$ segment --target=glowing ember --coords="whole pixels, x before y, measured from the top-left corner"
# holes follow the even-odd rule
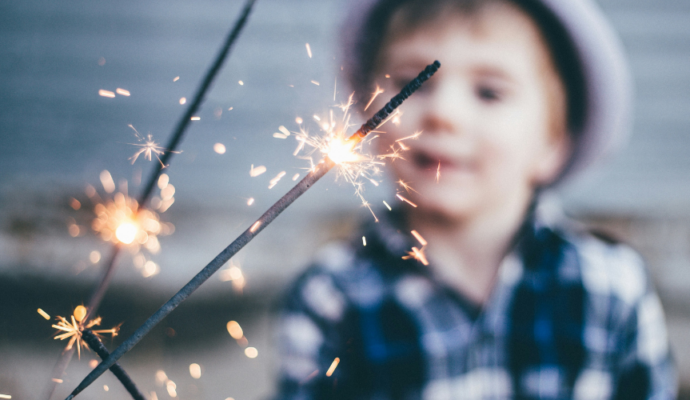
[[[268,187],[270,189],[274,187],[281,179],[286,173],[285,171],[282,171],[279,173],[272,179],[271,180]]]
[[[417,206],[416,204],[405,198],[398,193],[396,196],[397,197],[402,201],[403,201],[411,205],[411,206],[416,208]]]
[[[181,77],[177,76],[173,79],[173,82],[177,82],[180,78]]]
[[[58,378],[52,378],[51,380],[54,382],[59,383],[63,383],[63,380]]]
[[[73,312],[73,314],[75,318],[78,322],[82,322],[85,317],[87,313],[86,307],[82,306],[84,305],[78,305]]]
[[[266,167],[262,165],[255,168],[253,164],[252,163],[250,170],[250,176],[252,177],[256,177],[266,172]]]
[[[419,193],[417,191],[408,184],[401,179],[396,182],[397,183],[408,193],[411,191]]]
[[[221,143],[216,143],[213,148],[214,148],[214,151],[219,154],[224,154],[226,151],[226,147]]]
[[[250,231],[250,232],[254,233],[260,227],[261,223],[262,222],[258,221],[251,226]]]
[[[292,178],[293,181],[295,181],[299,178],[300,174],[298,173],[296,173]]]
[[[96,264],[97,262],[101,261],[101,252],[96,250],[95,250],[90,253],[89,254],[89,262],[90,260],[92,264]]]
[[[281,139],[285,139],[289,136],[284,135],[286,134],[276,132],[276,133],[273,134],[274,139],[275,138]]]
[[[366,246],[367,245],[366,238],[365,236],[362,237],[363,245],[364,246]]]
[[[244,85],[244,82],[241,80],[238,81],[239,85]]]
[[[156,383],[160,386],[164,385],[168,380],[167,374],[162,370],[158,370],[155,375]]]
[[[182,105],[184,105],[186,102],[186,97],[181,97],[179,100],[179,104]]]
[[[166,383],[166,388],[169,395],[169,396],[174,398],[177,397],[176,386],[176,385],[173,381],[169,380]]]
[[[149,260],[147,261],[146,261],[143,268],[142,275],[144,278],[148,278],[158,274],[160,271],[160,267],[154,262],[150,260]]]
[[[159,188],[160,189],[164,189],[168,186],[169,180],[169,176],[166,174],[161,174],[159,177],[157,184]]]
[[[117,94],[124,96],[130,96],[130,92],[127,90],[121,88],[117,88],[116,91]]]
[[[297,124],[301,124],[303,123],[303,119],[299,117],[296,117],[295,121]]]
[[[311,79],[311,83],[317,86],[320,86],[320,83],[318,81],[312,80]]]
[[[198,116],[192,116],[191,119],[193,121],[199,121],[200,119],[200,117]]]
[[[258,355],[258,350],[254,347],[247,347],[245,350],[245,354],[248,358],[253,359],[257,357]]]
[[[309,43],[306,43],[306,47],[307,53],[309,58],[312,58],[312,53],[311,48]]]
[[[340,361],[341,360],[337,357],[336,357],[331,364],[329,368],[326,373],[326,376],[329,377],[331,376],[337,367]]]
[[[426,246],[427,245],[427,241],[415,230],[412,230],[411,233],[422,245],[422,246]]]
[[[249,198],[247,201],[247,205],[250,206],[254,204],[255,200],[254,198]]]
[[[12,396],[11,395],[1,394],[0,395],[0,399],[12,399]]]
[[[100,173],[100,179],[104,189],[107,193],[112,193],[114,192],[116,187],[111,174],[106,170],[105,170]]]
[[[235,321],[229,321],[227,324],[227,329],[232,338],[238,340],[243,337],[243,331],[239,324]]]
[[[98,93],[100,96],[110,98],[114,98],[116,94],[111,91],[101,89]]]
[[[37,311],[44,319],[49,320],[50,320],[50,315],[40,308],[38,308]]]
[[[366,111],[372,103],[373,103],[377,96],[385,92],[384,91],[383,89],[382,89],[377,85],[375,92],[373,93],[371,98],[367,104],[364,109],[364,111]]]
[[[390,205],[384,200],[383,203],[388,209],[390,211],[392,211],[392,209]]]
[[[109,389],[108,385],[104,385],[104,391],[108,392],[109,390]]]
[[[78,210],[81,208],[81,204],[77,199],[73,198],[70,201],[70,205],[74,210]]]
[[[191,365],[190,363],[189,369],[191,377],[195,379],[199,379],[201,376],[201,369],[200,365],[196,363],[192,363]]]

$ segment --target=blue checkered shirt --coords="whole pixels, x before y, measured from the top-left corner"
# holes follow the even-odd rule
[[[606,242],[589,235],[545,226],[533,221],[525,224],[512,251],[499,268],[496,285],[488,301],[481,308],[466,299],[429,268],[413,259],[401,259],[416,243],[392,216],[365,229],[366,247],[359,238],[349,243],[330,245],[318,255],[315,264],[297,280],[284,301],[278,329],[280,356],[278,399],[588,399],[674,399],[676,395],[676,375],[669,351],[662,307],[651,286],[642,259],[627,246]]]

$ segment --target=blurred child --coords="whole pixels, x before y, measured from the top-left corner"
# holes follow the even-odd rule
[[[651,286],[641,258],[627,246],[605,241],[543,217],[539,205],[540,193],[592,164],[615,145],[626,128],[627,108],[626,70],[617,44],[597,9],[586,0],[373,0],[357,10],[347,62],[350,79],[364,106],[377,85],[386,90],[368,110],[375,110],[434,59],[441,60],[441,70],[402,106],[401,124],[387,124],[376,142],[381,153],[400,147],[398,140],[423,131],[417,140],[405,140],[404,159],[388,163],[392,180],[407,183],[414,189],[399,189],[416,207],[402,202],[393,212],[380,211],[381,222],[367,224],[351,243],[330,245],[289,292],[280,321],[279,342],[281,357],[279,399],[675,399],[676,377],[670,358],[662,307]]]

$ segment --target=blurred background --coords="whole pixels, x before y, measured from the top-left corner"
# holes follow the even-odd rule
[[[65,343],[53,340],[51,324],[36,312],[39,307],[49,314],[67,316],[87,299],[111,248],[91,226],[99,203],[106,203],[122,190],[136,197],[157,161],[128,159],[141,147],[132,127],[163,145],[185,108],[182,98],[190,99],[241,8],[241,1],[123,0],[116,2],[76,0],[11,0],[0,3],[0,378],[0,393],[19,399],[38,398]],[[350,94],[338,74],[338,29],[348,6],[344,0],[259,0],[246,28],[186,136],[168,169],[169,187],[155,192],[162,229],[159,252],[154,245],[126,250],[119,259],[117,274],[99,312],[105,329],[123,322],[121,336],[104,341],[111,350],[290,187],[294,174],[303,174],[309,162],[292,156],[297,142],[273,137],[281,125],[294,132],[299,116],[315,132],[314,114],[324,116]],[[570,216],[633,245],[646,258],[666,311],[673,350],[680,369],[684,399],[690,396],[690,202],[690,1],[598,0],[620,34],[630,57],[637,93],[634,134],[627,149],[598,172],[585,176],[562,190],[563,205]],[[360,220],[371,218],[348,184],[329,175],[305,195],[126,356],[120,361],[147,394],[155,392],[158,399],[172,398],[158,370],[175,383],[179,399],[262,399],[274,392],[273,318],[279,296],[323,243],[347,236]],[[87,351],[73,360],[54,398],[63,398],[88,373],[94,354]],[[126,398],[127,394],[109,373],[80,395],[84,400]],[[227,333],[226,322],[238,321],[250,346],[259,350],[257,358],[246,357],[243,346]],[[365,194],[374,207],[395,201],[384,185]],[[268,183],[282,170],[287,173],[271,190]],[[267,168],[264,174],[251,178],[251,166]],[[200,375],[190,373],[190,364],[200,365]]]

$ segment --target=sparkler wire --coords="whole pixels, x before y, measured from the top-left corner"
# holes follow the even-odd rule
[[[165,152],[161,157],[160,163],[156,163],[154,171],[139,198],[138,204],[140,208],[144,208],[151,195],[164,166],[167,166],[172,156],[179,145],[193,116],[198,110],[215,78],[228,56],[231,49],[245,25],[252,10],[256,0],[247,0],[239,16],[214,61],[201,82],[192,101],[176,126]],[[101,279],[88,304],[85,321],[95,314],[110,283],[115,270],[115,265],[121,246],[115,245],[109,258]],[[69,349],[62,352],[51,373],[51,378],[45,390],[44,399],[49,400],[53,395],[57,382],[64,374],[73,354],[74,349]]]
[[[93,370],[81,382],[65,400],[71,400],[92,383],[109,368],[121,357],[130,350],[152,329],[228,261],[299,197],[330,170],[336,163],[327,157],[318,164],[296,185],[267,210],[264,214],[211,261],[171,298],[165,303],[127,339]],[[438,70],[440,63],[436,61],[427,67],[395,96],[378,112],[355,132],[348,140],[360,141],[370,132],[375,129],[408,97]]]
[[[123,385],[134,400],[146,400],[145,396],[141,393],[124,369],[117,363],[114,363],[110,368],[111,371]],[[110,355],[107,349],[100,340],[96,334],[89,329],[84,329],[82,332],[82,338],[86,343],[90,349],[97,353],[102,360],[107,359]]]

